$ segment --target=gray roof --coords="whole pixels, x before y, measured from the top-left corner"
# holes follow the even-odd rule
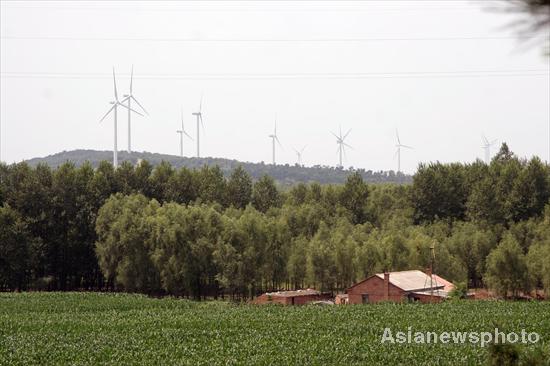
[[[265,294],[269,296],[280,297],[292,297],[301,296],[314,295],[318,295],[322,294],[318,291],[313,289],[303,289],[305,290],[285,291],[280,291],[268,293]]]
[[[432,289],[442,289],[445,285],[436,281],[435,276],[432,276],[432,280],[430,282],[430,276],[419,270],[410,270],[408,271],[390,272],[390,278],[389,276],[390,283],[400,288],[405,291],[420,291]],[[384,280],[384,273],[379,273],[375,275]]]
[[[442,297],[448,297],[448,292],[440,289],[436,289],[432,290],[417,291],[411,292],[414,294],[424,295]]]

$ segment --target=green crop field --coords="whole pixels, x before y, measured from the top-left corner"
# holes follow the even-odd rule
[[[488,348],[470,344],[381,344],[384,328],[406,332],[409,326],[415,331],[493,331],[495,327],[508,332],[538,332],[542,338],[538,345],[521,345],[520,350],[527,352],[547,352],[550,345],[550,302],[483,302],[469,301],[427,305],[411,304],[393,304],[342,306],[311,306],[293,307],[237,305],[224,302],[196,302],[170,298],[156,299],[138,295],[94,293],[0,293],[0,365],[89,364],[148,364],[152,365],[171,364],[205,365],[226,364],[290,365],[323,364],[412,364],[481,364],[486,362]]]

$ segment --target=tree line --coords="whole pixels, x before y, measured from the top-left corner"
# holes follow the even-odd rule
[[[240,166],[226,178],[219,167],[204,167],[200,169],[174,168],[166,161],[154,167],[145,160],[136,165],[125,162],[116,171],[110,163],[103,162],[95,169],[88,163],[79,167],[67,162],[54,170],[42,164],[33,168],[24,163],[0,166],[0,288],[4,290],[44,289],[49,290],[115,290],[194,297],[219,296],[246,298],[264,291],[312,287],[325,291],[339,291],[368,276],[384,270],[426,269],[431,263],[431,247],[435,247],[435,271],[447,279],[474,287],[488,286],[506,297],[536,288],[550,290],[550,168],[537,158],[519,159],[504,144],[491,163],[451,164],[433,163],[420,165],[411,185],[367,184],[359,172],[350,175],[343,185],[299,184],[283,189],[268,175],[255,180]]]

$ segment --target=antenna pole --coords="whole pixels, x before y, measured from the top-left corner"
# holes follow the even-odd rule
[[[435,241],[434,241],[431,246],[430,249],[431,253],[430,264],[430,280],[431,296],[431,300],[433,303],[433,277],[434,273],[435,253]]]

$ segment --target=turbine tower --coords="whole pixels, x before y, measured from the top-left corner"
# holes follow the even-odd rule
[[[128,150],[127,148],[128,153],[132,153],[131,144],[131,102],[132,100],[136,102],[139,107],[148,115],[148,113],[145,109],[138,101],[134,96],[133,93],[133,66],[132,64],[130,83],[130,87],[129,94],[124,94],[123,96],[124,98],[122,102],[127,102],[128,112]]]
[[[143,114],[132,109],[119,101],[117,91],[115,73],[114,66],[113,69],[113,78],[114,92],[115,100],[110,102],[112,106],[101,119],[100,122],[104,120],[111,111],[113,111],[114,119],[114,138],[113,161],[113,167],[117,169],[118,163],[117,137],[117,110],[118,106],[124,107],[133,112],[143,116]]]
[[[398,166],[397,173],[400,173],[401,171],[401,148],[413,149],[412,147],[405,145],[401,144],[399,136],[397,129],[396,130],[397,144],[395,145],[397,148],[396,154],[398,159]]]
[[[193,112],[192,115],[196,116],[196,120],[197,146],[197,158],[201,157],[200,156],[200,132],[199,125],[202,125],[204,130],[204,126],[202,116],[202,102],[203,96],[201,95],[199,107],[198,112]]]
[[[277,135],[277,123],[275,118],[275,120],[274,133],[267,136],[272,139],[272,162],[274,166],[276,163],[276,158],[275,160],[276,154],[276,146],[275,142],[277,142],[280,147],[282,147]]]
[[[184,135],[188,137],[189,139],[193,140],[191,136],[185,131],[183,117],[183,109],[182,107],[181,116],[181,130],[177,130],[176,132],[180,135],[180,157],[183,157],[184,153],[183,147],[184,141]]]
[[[482,147],[485,151],[485,160],[486,164],[490,164],[490,150],[491,146],[495,144],[497,140],[496,139],[490,142],[489,141],[486,137],[485,135],[482,135],[483,146]]]
[[[339,154],[339,165],[338,167],[342,168],[343,166],[343,153],[345,156],[345,147],[353,148],[349,144],[345,143],[345,140],[351,131],[351,129],[349,129],[347,133],[343,136],[342,135],[341,125],[340,127],[339,131],[339,135],[335,135],[337,134],[331,132],[337,139],[336,141],[338,145],[337,151]]]
[[[295,147],[294,150],[297,155],[298,161],[298,165],[302,166],[302,156],[303,152],[305,149],[307,145],[305,145],[301,150],[297,150]]]

